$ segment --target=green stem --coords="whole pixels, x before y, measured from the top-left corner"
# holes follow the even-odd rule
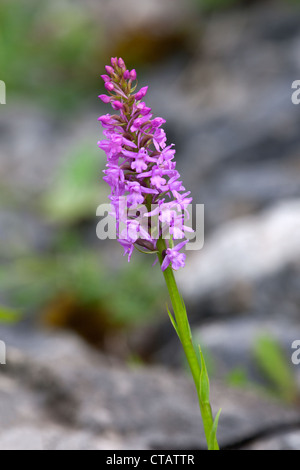
[[[185,307],[181,296],[180,296],[172,268],[168,267],[163,273],[168,289],[175,317],[175,323],[179,338],[180,338],[196,387],[205,434],[209,450],[211,447],[212,435],[214,422],[208,396],[203,400],[203,393],[201,393],[201,367],[193,344],[191,332]],[[164,240],[160,238],[157,242],[158,256],[161,265],[163,259],[163,252],[166,248],[166,244]],[[213,447],[217,450],[219,449],[218,445],[215,438]]]

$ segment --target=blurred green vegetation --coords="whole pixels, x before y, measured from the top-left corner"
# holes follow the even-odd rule
[[[224,9],[240,4],[244,4],[246,0],[195,0],[195,1],[199,7],[205,11],[209,10]]]
[[[227,374],[226,381],[230,386],[235,387],[245,387],[249,385],[249,379],[248,379],[246,370],[242,367],[236,367],[238,368],[234,368],[228,375]]]
[[[62,110],[75,104],[89,101],[92,96],[95,100],[95,91],[99,85],[99,64],[103,62],[102,35],[102,28],[98,21],[92,21],[90,16],[84,14],[84,3],[73,2],[38,0],[1,0],[0,7],[0,63],[1,79],[8,83],[10,96],[15,94],[26,95],[27,99],[35,99],[48,106],[55,106]]]
[[[7,323],[14,323],[20,319],[22,317],[21,316],[17,311],[2,305],[0,305],[0,322]]]
[[[254,341],[251,352],[254,363],[257,369],[256,373],[261,376],[261,381],[250,379],[245,368],[241,366],[234,369],[227,375],[226,380],[230,386],[254,389],[265,395],[269,395],[286,403],[298,403],[300,394],[295,374],[292,367],[290,358],[285,352],[276,338],[266,332],[258,336]]]
[[[15,322],[22,319],[29,318],[36,324],[74,331],[87,341],[101,349],[116,333],[121,334],[134,327],[147,324],[161,313],[165,297],[159,277],[150,274],[151,266],[137,259],[131,265],[120,261],[119,266],[113,269],[102,256],[100,251],[89,249],[79,242],[74,243],[74,232],[69,235],[72,242],[65,251],[62,247],[51,254],[38,255],[36,254],[18,259],[12,263],[0,265],[1,294],[10,299],[11,308],[0,308],[0,322]]]
[[[267,333],[258,337],[254,345],[253,354],[258,366],[270,384],[269,389],[277,396],[287,402],[296,402],[299,396],[299,392],[291,364],[290,358],[286,355],[278,341],[269,334]]]
[[[89,105],[95,102],[96,91],[100,86],[99,75],[110,54],[124,56],[131,66],[146,64],[150,65],[158,60],[162,60],[176,50],[185,50],[185,43],[191,41],[186,36],[193,36],[195,31],[187,26],[186,30],[172,33],[169,37],[161,38],[139,29],[129,30],[118,43],[112,45],[107,39],[109,32],[101,20],[101,14],[93,16],[92,9],[87,15],[85,2],[75,2],[63,0],[0,0],[0,78],[10,85],[7,92],[9,97],[18,96],[37,101],[46,106],[60,111],[69,110],[81,104]],[[251,4],[255,0],[189,0],[192,4],[196,3],[201,13],[242,5]],[[286,2],[299,4],[299,0],[281,0]]]
[[[1,182],[1,209],[18,214],[23,208],[49,229],[51,241],[42,249],[28,249],[20,234],[1,246],[0,253],[1,258],[0,273],[1,298],[12,307],[0,310],[0,321],[11,321],[17,319],[15,310],[38,320],[42,318],[54,326],[74,328],[88,340],[96,342],[114,330],[149,321],[156,313],[160,313],[165,299],[162,278],[153,275],[152,260],[137,253],[134,260],[129,265],[116,241],[110,241],[109,247],[96,239],[96,208],[102,201],[107,201],[108,189],[101,181],[105,160],[95,141],[80,141],[74,135],[74,146],[58,168],[56,176],[51,187],[38,197],[28,201],[18,190],[14,191],[5,181]],[[99,76],[107,57],[104,53],[105,25],[101,25],[101,15],[86,14],[86,3],[61,0],[2,0],[0,4],[0,78],[9,84],[8,91],[10,98],[31,100],[46,108],[70,113],[73,107],[94,104],[99,86],[103,86]],[[119,249],[118,263],[109,259],[109,252],[113,253]]]
[[[156,314],[164,310],[165,291],[162,278],[152,266],[152,259],[138,254],[129,265],[124,257],[118,263],[110,262],[108,253],[117,247],[117,241],[111,241],[108,250],[102,241],[97,243],[95,232],[96,224],[95,210],[100,201],[106,200],[107,190],[100,182],[105,160],[94,142],[79,142],[74,135],[74,145],[58,170],[56,179],[40,200],[31,202],[28,210],[36,213],[55,235],[49,247],[43,251],[30,251],[19,256],[16,248],[11,259],[8,251],[0,267],[1,295],[9,300],[12,308],[0,307],[0,321],[16,321],[19,317],[19,312],[42,313],[53,324],[74,327],[74,321],[79,332],[90,321],[90,330],[104,334],[108,329],[123,328],[150,320]],[[44,106],[70,112],[74,106],[95,103],[97,91],[102,84],[99,76],[107,59],[104,43],[106,25],[101,24],[101,14],[95,18],[85,13],[85,3],[60,0],[0,0],[0,78],[9,84],[8,95],[18,98],[37,101]],[[180,48],[186,39],[185,30],[162,40],[142,31],[132,31],[119,47],[118,52],[126,54],[133,65],[149,61],[154,62],[158,57]],[[255,356],[262,370],[282,397],[289,400],[294,387],[290,373],[285,369],[286,363],[272,342],[264,340],[256,345]],[[189,0],[197,3],[201,11],[220,9],[252,2],[243,0]],[[22,208],[24,202],[19,200],[13,187],[10,193],[0,187],[1,205],[11,211]],[[241,370],[233,372],[230,381],[237,384],[246,384],[246,377]],[[213,358],[208,357],[208,368],[213,369]],[[274,371],[271,365],[275,360],[277,365]],[[85,332],[87,339],[91,332]]]
[[[70,242],[67,247],[56,250],[50,254],[28,256],[1,266],[0,271],[1,290],[7,294],[13,293],[13,306],[24,311],[33,312],[47,307],[53,300],[65,295],[73,298],[82,306],[99,306],[99,310],[108,312],[114,322],[121,323],[126,326],[133,323],[142,323],[158,311],[162,301],[162,284],[157,276],[151,276],[146,264],[138,260],[128,265],[120,261],[120,266],[114,269],[108,266],[102,258],[100,251],[85,248],[80,240],[75,241],[75,234],[70,232]]]
[[[251,4],[260,3],[264,2],[261,0],[193,0],[196,4],[202,11],[207,12],[211,12],[221,10],[225,10],[233,7],[240,6],[251,6]],[[282,3],[299,4],[300,0],[281,0]],[[265,0],[265,3],[272,3],[272,0]],[[273,3],[279,2],[277,0],[273,0]]]
[[[153,275],[152,258],[146,257],[137,252],[131,263],[127,263],[127,258],[122,257],[123,250],[116,240],[100,241],[96,238],[96,208],[102,201],[107,201],[108,189],[102,180],[101,170],[105,164],[103,155],[93,143],[79,141],[58,167],[53,183],[37,201],[33,201],[30,210],[45,224],[51,234],[49,244],[41,250],[37,249],[18,248],[18,240],[23,243],[22,237],[16,239],[9,249],[9,242],[0,249],[2,260],[0,267],[0,276],[1,296],[8,300],[12,309],[0,309],[0,321],[12,321],[18,319],[13,311],[23,312],[23,317],[29,316],[55,327],[72,329],[94,344],[101,345],[107,336],[120,329],[124,331],[131,326],[146,323],[162,312],[166,294],[164,289],[162,276]],[[14,204],[21,206],[21,202],[9,202],[9,211],[14,210]],[[110,258],[116,250],[120,250],[115,260]],[[1,203],[3,209],[7,197]]]
[[[84,219],[91,219],[95,214],[96,208],[100,201],[106,200],[107,194],[107,188],[104,189],[104,184],[99,184],[102,176],[101,169],[105,168],[105,154],[92,142],[87,141],[85,142],[77,142],[75,148],[71,150],[57,170],[57,174],[54,182],[50,190],[46,192],[42,200],[41,209],[49,221],[69,224]]]
[[[141,323],[150,318],[160,306],[163,280],[152,275],[151,260],[143,258],[136,252],[136,258],[130,265],[122,257],[118,266],[114,268],[101,256],[103,244],[95,238],[93,243],[90,238],[84,239],[81,228],[82,222],[87,222],[88,226],[87,233],[95,232],[97,220],[95,216],[96,208],[101,201],[108,201],[107,196],[108,191],[107,186],[103,183],[101,170],[105,165],[105,155],[95,146],[87,142],[77,143],[75,148],[58,169],[56,180],[44,197],[42,204],[42,208],[47,220],[59,224],[56,237],[55,256],[45,257],[41,264],[41,256],[38,260],[37,267],[45,268],[49,277],[47,285],[52,287],[52,298],[60,292],[74,293],[82,304],[100,304],[106,312],[110,312],[111,317],[116,321],[124,324]],[[123,249],[116,246],[117,241],[111,240],[109,249],[119,248],[121,256]],[[63,265],[63,270],[59,270],[59,264]],[[38,291],[43,292],[42,283]]]

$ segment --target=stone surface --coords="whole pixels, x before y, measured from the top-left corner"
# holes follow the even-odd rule
[[[213,352],[221,379],[239,365],[251,376],[253,372],[251,353],[253,342],[262,331],[270,334],[283,346],[288,356],[291,340],[299,339],[300,281],[299,223],[300,217],[300,167],[299,108],[291,103],[291,83],[300,76],[300,54],[299,11],[285,5],[271,7],[264,2],[245,10],[236,10],[208,17],[203,21],[189,10],[189,3],[169,1],[130,2],[135,11],[134,18],[129,9],[119,9],[117,1],[107,2],[90,0],[85,8],[89,15],[103,13],[102,18],[109,28],[119,29],[111,48],[119,51],[123,40],[127,53],[142,60],[136,67],[140,77],[139,85],[149,85],[147,101],[155,113],[166,118],[168,139],[176,144],[178,165],[186,187],[192,190],[195,203],[204,203],[206,215],[206,243],[203,251],[188,253],[188,265],[178,276],[194,328],[208,352]],[[56,337],[0,326],[0,335],[8,344],[8,364],[0,370],[0,414],[6,428],[0,432],[0,448],[86,449],[179,448],[204,447],[193,388],[180,371],[173,374],[162,368],[132,370],[92,352],[75,339],[67,336]],[[1,207],[0,218],[1,258],[12,254],[16,257],[50,248],[52,235],[43,219],[43,214],[36,215],[36,208],[44,194],[51,186],[61,161],[68,158],[81,142],[97,142],[101,132],[96,118],[108,109],[98,101],[96,110],[84,110],[69,118],[50,114],[27,103],[13,103],[9,100],[0,116],[0,153]],[[222,406],[223,412],[220,428],[220,441],[226,448],[299,448],[299,410],[286,411],[276,403],[269,403],[246,391],[230,391],[219,382],[213,382],[215,408]],[[139,340],[145,355],[169,366],[182,364],[177,343],[167,318],[164,324],[146,328]],[[143,73],[140,63],[153,60],[166,50],[170,52],[169,59]],[[180,54],[187,40],[193,45],[188,54]],[[115,246],[113,242],[105,248],[108,258]],[[192,27],[194,19],[199,27],[183,31],[185,23]],[[299,382],[299,366],[294,372]],[[99,175],[103,164],[99,159]],[[128,43],[123,39],[128,32]],[[173,41],[182,41],[175,47]]]
[[[109,449],[200,449],[205,447],[194,388],[189,378],[181,373],[174,374],[162,368],[133,368],[104,357],[91,350],[74,337],[67,335],[55,335],[2,327],[0,336],[7,342],[7,364],[1,367],[0,378],[1,416],[0,449]],[[238,447],[243,442],[249,442],[261,435],[267,436],[273,430],[298,425],[300,418],[299,411],[283,407],[275,402],[265,400],[252,393],[228,388],[216,381],[212,386],[212,399],[215,409],[222,407],[222,417],[219,430],[219,438],[222,446],[230,448]]]
[[[289,6],[279,5],[271,11],[267,4],[260,4],[246,10],[239,10],[202,19],[197,17],[202,27],[189,29],[190,40],[193,45],[192,54],[181,55],[173,53],[172,58],[146,70],[134,64],[138,70],[140,85],[149,85],[148,101],[156,115],[161,115],[167,119],[168,142],[176,142],[178,165],[182,172],[185,186],[192,190],[195,202],[206,204],[206,228],[208,232],[226,221],[257,212],[283,199],[297,198],[300,194],[299,175],[299,161],[300,143],[298,133],[300,118],[299,108],[291,103],[291,84],[300,74],[299,42],[300,38],[298,29],[299,11]],[[19,187],[25,194],[40,193],[50,181],[58,161],[77,145],[80,138],[96,143],[101,132],[96,118],[108,109],[98,103],[98,111],[80,111],[75,119],[49,115],[25,103],[13,106],[10,101],[0,117],[0,158],[1,164],[0,177],[15,189]],[[154,31],[167,30],[171,24],[175,32],[181,23],[187,23],[189,17],[196,18],[189,3],[179,2],[159,2],[152,0],[143,3],[131,1],[136,15],[130,15],[130,9],[118,9],[118,2],[92,2],[88,3],[87,14],[101,15],[108,27],[117,28],[122,38],[134,18],[136,28],[145,31],[145,25],[157,24]],[[138,46],[131,46],[134,52]],[[160,48],[156,44],[154,52]]]
[[[299,42],[299,11],[283,5],[272,8],[266,4],[259,4],[246,10],[231,11],[220,15],[213,15],[205,20],[202,33],[195,40],[193,58],[180,66],[175,63],[166,65],[159,70],[159,76],[153,76],[153,83],[149,90],[149,97],[157,113],[167,119],[170,138],[176,143],[178,162],[184,176],[185,186],[193,191],[194,202],[204,203],[206,207],[206,228],[208,232],[219,224],[246,214],[252,214],[282,199],[299,197],[299,159],[300,143],[298,130],[300,117],[299,108],[291,103],[291,84],[300,75]]]
[[[67,119],[39,108],[27,102],[17,102],[9,101],[0,116],[0,178],[2,191],[9,191],[3,194],[9,205],[17,204],[24,205],[33,202],[33,198],[43,195],[46,189],[50,187],[54,180],[60,164],[70,156],[82,142],[95,142],[95,148],[97,143],[97,135],[99,136],[98,112],[85,112],[83,118],[80,114],[72,119]],[[39,201],[34,199],[35,204]],[[76,134],[76,141],[73,140]]]
[[[262,439],[258,442],[254,442],[250,444],[243,447],[244,450],[300,450],[300,434],[299,429],[295,431],[291,430],[284,433],[277,433],[272,437]]]
[[[241,368],[247,376],[254,380],[264,380],[253,357],[255,345],[261,336],[269,336],[281,346],[286,356],[286,369],[293,367],[294,379],[300,384],[300,368],[291,364],[292,342],[299,339],[300,323],[299,317],[300,301],[300,208],[299,199],[282,203],[255,216],[241,217],[225,224],[211,234],[201,251],[188,253],[189,258],[184,270],[178,272],[177,279],[184,296],[195,336],[214,361],[214,374],[224,379],[232,371]],[[139,346],[146,356],[150,356],[153,360],[174,366],[182,365],[182,356],[178,350],[176,338],[171,335],[169,324],[167,318],[164,323],[154,328],[152,332],[143,338],[144,343]]]
[[[197,299],[207,293],[232,287],[234,285],[250,284],[267,278],[285,270],[289,265],[293,264],[297,267],[300,260],[300,199],[283,202],[256,216],[241,218],[235,221],[222,225],[206,242],[203,250],[195,252],[190,258],[185,269],[178,273],[178,277],[181,287],[190,300]]]
[[[0,238],[1,242],[0,253],[0,258],[4,257],[4,259],[12,255],[15,258],[26,254],[35,251],[37,252],[45,250],[49,245],[53,234],[53,229],[48,226],[37,217],[28,210],[14,210],[0,209]]]

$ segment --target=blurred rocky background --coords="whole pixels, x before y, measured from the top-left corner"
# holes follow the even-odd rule
[[[195,203],[205,204],[205,245],[203,250],[187,252],[188,264],[177,276],[189,311],[195,337],[202,343],[212,381],[213,406],[222,408],[219,432],[220,443],[224,449],[300,449],[300,365],[292,365],[292,342],[300,339],[300,107],[291,104],[292,82],[300,79],[300,6],[297,1],[211,0],[78,1],[64,0],[0,0],[0,79],[6,83],[6,105],[0,105],[0,336],[7,346],[7,365],[0,365],[0,449],[205,449],[195,394],[175,335],[166,314],[167,294],[158,267],[152,267],[152,260],[136,252],[129,265],[116,241],[101,241],[96,238],[96,207],[106,201],[108,191],[100,176],[106,160],[97,146],[102,131],[96,118],[108,110],[96,97],[104,91],[100,75],[111,56],[122,56],[129,67],[137,69],[140,86],[149,85],[147,101],[156,115],[166,118],[168,140],[176,144],[178,165],[187,188],[191,189]]]

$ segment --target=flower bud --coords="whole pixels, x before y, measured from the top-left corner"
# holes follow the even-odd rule
[[[124,79],[127,80],[130,78],[130,72],[127,70],[126,69],[123,75]]]
[[[142,114],[144,116],[148,114],[150,114],[151,110],[151,108],[146,106],[144,102],[140,102],[137,106],[137,109],[139,109],[141,115]]]
[[[166,123],[165,119],[158,117],[152,120],[152,126],[155,127],[159,127],[163,124]]]
[[[124,109],[123,108],[123,103],[120,103],[122,102],[115,100],[117,101],[115,101],[111,104],[113,109],[116,110]]]
[[[98,122],[99,120],[102,124],[107,125],[111,123],[112,117],[108,114],[104,115],[103,115],[98,118]]]
[[[118,66],[123,69],[124,69],[126,68],[124,60],[121,58],[119,58],[118,61]]]
[[[105,68],[106,72],[110,74],[111,76],[114,72],[114,69],[110,66],[106,65],[108,66],[105,66]]]
[[[148,86],[144,86],[146,87],[142,87],[141,89],[135,96],[136,101],[138,101],[142,99],[146,94],[148,89]]]
[[[103,82],[107,82],[110,81],[110,77],[107,75],[101,75],[101,78],[105,81]]]
[[[105,86],[105,88],[109,91],[113,91],[114,89],[114,85],[110,82],[106,82],[104,86]]]
[[[130,79],[133,81],[135,81],[137,76],[136,71],[137,70],[133,69],[130,71]]]
[[[109,103],[111,99],[110,97],[104,94],[97,96],[105,103]]]

